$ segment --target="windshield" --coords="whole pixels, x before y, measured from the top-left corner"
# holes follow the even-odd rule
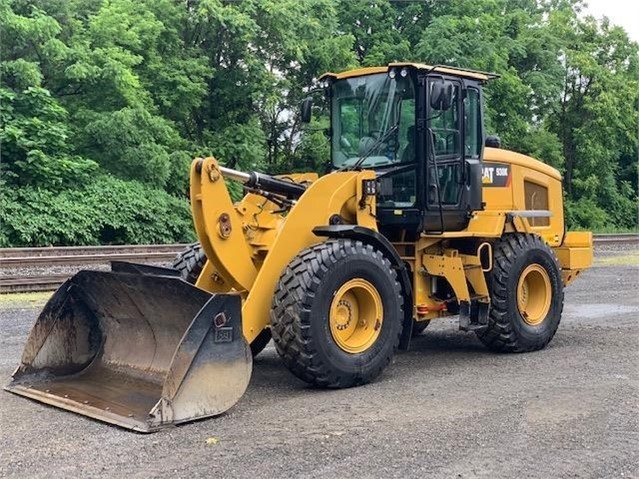
[[[335,168],[349,167],[356,164],[362,158],[366,158],[359,164],[365,168],[414,161],[414,136],[415,110],[414,89],[410,77],[396,77],[391,79],[386,73],[336,80],[333,85],[332,108],[332,160]]]

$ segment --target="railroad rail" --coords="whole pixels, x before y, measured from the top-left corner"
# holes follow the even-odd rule
[[[71,275],[62,273],[63,274],[29,276],[19,275],[10,275],[0,277],[0,293],[38,292],[55,291]]]
[[[88,265],[108,265],[110,261],[128,261],[142,263],[167,264],[171,263],[177,253],[183,250],[186,245],[182,244],[173,244],[169,245],[130,245],[75,247],[8,248],[0,249],[0,293],[48,291],[53,291],[74,273],[72,272],[51,274],[44,272],[27,274],[19,272],[15,274],[12,270],[41,269],[56,267],[76,267]],[[630,233],[626,234],[603,234],[594,236],[594,245],[603,247],[618,244],[639,244],[639,233]],[[5,275],[4,270],[10,270]]]
[[[140,253],[90,254],[68,255],[32,256],[0,257],[0,262],[3,268],[11,266],[20,267],[31,267],[43,265],[59,265],[66,266],[82,264],[100,264],[111,261],[127,261],[147,263],[156,262],[171,261],[177,252],[154,252],[146,253],[142,252]]]
[[[54,256],[78,256],[82,255],[86,256],[90,255],[94,256],[101,255],[126,254],[144,255],[150,253],[160,253],[175,254],[185,248],[186,244],[170,244],[166,245],[118,245],[96,246],[76,246],[42,247],[10,248],[0,248],[0,262],[3,262],[5,258],[24,257],[31,258],[45,256],[49,257]]]
[[[0,248],[0,294],[5,293],[53,291],[59,287],[65,280],[84,267],[108,267],[111,261],[126,261],[139,263],[167,265],[171,263],[178,252],[182,251],[186,245],[182,244],[172,244],[168,245],[131,245],[71,247]],[[64,270],[64,272],[57,272],[53,273],[49,270]]]
[[[595,244],[627,244],[639,244],[639,233],[625,233],[621,234],[602,234],[594,235],[593,239]]]

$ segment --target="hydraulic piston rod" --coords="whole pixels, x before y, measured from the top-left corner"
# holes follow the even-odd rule
[[[256,172],[247,173],[220,166],[219,169],[223,176],[226,178],[241,182],[248,187],[263,190],[272,193],[284,195],[290,198],[299,198],[306,190],[305,186],[298,183],[291,182],[268,175]]]

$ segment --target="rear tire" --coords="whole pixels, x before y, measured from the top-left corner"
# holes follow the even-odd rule
[[[178,254],[172,264],[173,268],[179,271],[183,279],[189,283],[194,285],[201,273],[206,263],[207,259],[205,254],[201,247],[200,243],[193,243],[185,248],[183,251]],[[250,346],[253,357],[256,357],[267,346],[271,339],[271,333],[269,328],[266,328],[254,339]]]
[[[351,387],[371,382],[389,364],[398,346],[402,329],[402,308],[403,300],[396,274],[387,258],[378,250],[359,241],[342,239],[330,240],[302,251],[284,270],[275,292],[271,314],[271,328],[276,349],[288,369],[300,379],[317,386],[335,388]]]
[[[488,276],[488,282],[491,298],[491,304],[487,329],[476,332],[477,336],[489,349],[500,352],[528,352],[544,348],[554,336],[560,322],[563,306],[563,285],[558,261],[552,249],[538,236],[529,234],[508,234],[495,243],[493,269]]]

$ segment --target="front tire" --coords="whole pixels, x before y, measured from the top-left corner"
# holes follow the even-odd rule
[[[377,249],[358,240],[330,240],[302,251],[284,270],[275,292],[271,314],[271,328],[276,349],[288,369],[299,378],[316,386],[336,388],[350,387],[371,382],[389,364],[398,346],[402,329],[402,308],[403,300],[396,274],[387,258]]]
[[[500,352],[528,352],[544,348],[554,336],[560,322],[563,306],[563,285],[558,261],[552,249],[538,236],[529,234],[508,234],[495,243],[493,269],[489,275],[488,281],[491,298],[491,304],[487,328],[477,332],[477,336],[489,349]]]

